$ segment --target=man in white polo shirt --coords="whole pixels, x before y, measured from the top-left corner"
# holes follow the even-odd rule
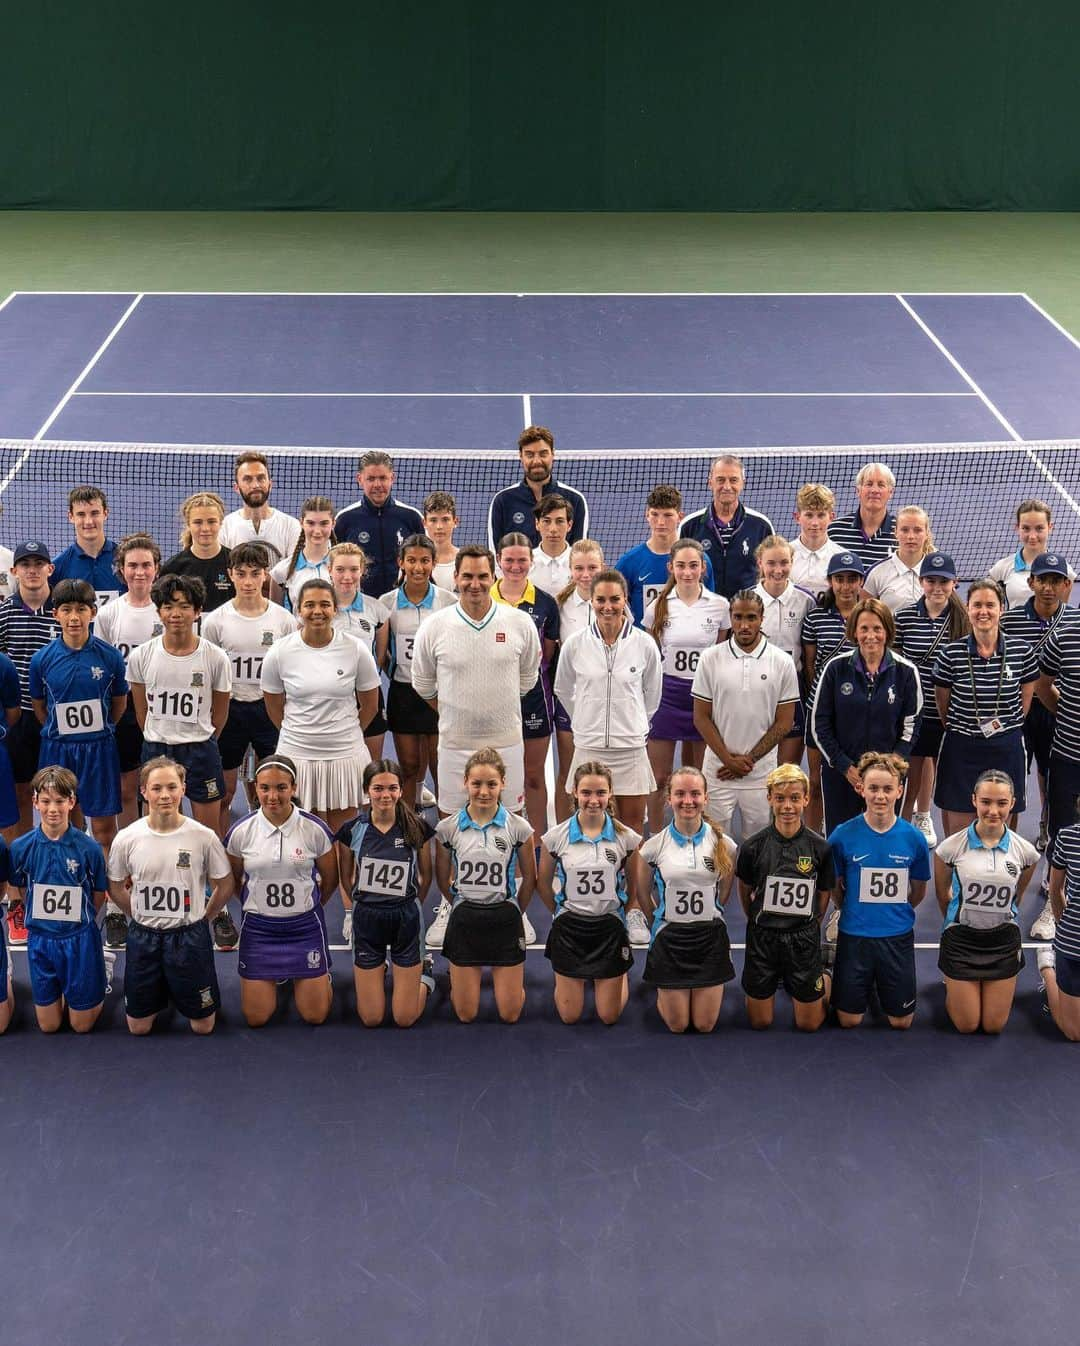
[[[439,713],[438,796],[441,815],[448,816],[465,806],[464,767],[469,754],[481,747],[497,748],[508,770],[502,801],[509,812],[519,812],[524,801],[524,777],[521,697],[537,683],[541,650],[534,623],[527,615],[508,605],[495,603],[489,592],[495,580],[494,557],[487,548],[477,545],[462,546],[454,560],[458,602],[433,614],[418,629],[412,656],[412,686]]]
[[[731,638],[702,652],[693,682],[694,725],[707,745],[702,767],[708,783],[708,813],[728,831],[735,809],[739,808],[743,840],[766,827],[771,819],[764,779],[777,763],[777,745],[791,731],[798,697],[798,679],[793,658],[761,634],[763,602],[754,589],[736,592],[731,603]]]

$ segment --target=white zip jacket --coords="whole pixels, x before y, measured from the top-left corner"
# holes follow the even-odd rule
[[[606,646],[594,622],[569,637],[560,650],[553,690],[571,717],[575,747],[586,750],[606,748],[639,748],[645,745],[651,720],[660,703],[662,682],[661,656],[655,640],[628,620],[613,647]]]

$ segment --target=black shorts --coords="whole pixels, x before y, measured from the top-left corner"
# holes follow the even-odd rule
[[[944,724],[941,720],[924,716],[920,720],[916,736],[912,744],[910,756],[936,759],[940,750],[942,738],[944,733]]]
[[[353,959],[355,966],[365,970],[383,967],[389,949],[391,962],[397,967],[414,967],[421,963],[424,955],[424,927],[422,910],[418,900],[382,904],[354,902],[352,909]]]
[[[115,726],[115,737],[121,774],[139,769],[141,762],[143,735],[138,723],[133,706],[130,701],[124,713]]]
[[[891,1018],[904,1018],[914,1013],[917,991],[913,931],[902,935],[879,937],[854,936],[841,931],[838,938],[831,1004],[839,1011],[854,1015],[866,1013],[871,988],[876,988],[883,1012]]]
[[[939,950],[938,967],[945,977],[960,981],[1004,980],[1015,977],[1025,965],[1019,926],[1012,922],[1006,922],[994,927],[979,929],[960,924],[951,925],[942,933]]]
[[[633,963],[633,954],[626,925],[620,917],[612,913],[598,916],[586,916],[564,910],[553,920],[546,944],[545,954],[557,974],[579,980],[614,979],[628,972]]]
[[[438,715],[414,690],[410,684],[391,680],[386,712],[386,721],[390,732],[412,735],[434,735],[438,733]]]
[[[526,962],[526,944],[521,913],[516,903],[507,900],[492,904],[460,902],[453,908],[444,936],[442,954],[450,964],[465,967],[497,967],[516,966]]]
[[[252,702],[232,700],[227,721],[218,739],[222,770],[234,770],[241,766],[249,746],[253,747],[257,760],[276,751],[279,731],[270,719],[262,699]]]
[[[380,684],[378,705],[376,713],[372,720],[363,731],[365,739],[372,738],[385,734],[389,730],[385,712],[385,703],[383,689]]]
[[[822,998],[825,992],[820,943],[821,938],[820,925],[814,918],[788,928],[761,926],[754,920],[747,925],[744,965],[741,981],[743,992],[752,999],[767,1000],[773,997],[781,983],[792,1000],[801,1003],[814,1003]]]
[[[1033,700],[1023,727],[1023,734],[1029,768],[1032,761],[1036,763],[1039,774],[1045,776],[1049,768],[1051,747],[1055,726],[1055,718],[1039,700]]]
[[[195,804],[218,801],[223,798],[225,790],[224,778],[219,748],[216,740],[211,738],[203,741],[172,745],[144,740],[141,757],[143,763],[159,756],[165,756],[184,766],[186,774],[185,785],[186,797]]]
[[[732,980],[736,973],[731,959],[730,940],[725,923],[721,919],[706,922],[667,923],[653,939],[648,952],[642,981],[659,989],[680,990],[718,986]]]
[[[19,719],[8,729],[4,744],[10,758],[14,781],[19,784],[27,784],[32,780],[38,769],[41,735],[41,727],[33,710],[23,709]]]
[[[523,739],[550,738],[553,730],[553,718],[541,676],[532,690],[521,698],[522,732]]]
[[[204,920],[188,925],[166,929],[150,928],[130,919],[127,930],[124,983],[126,1014],[135,1019],[149,1018],[166,1009],[171,1001],[181,1015],[191,1020],[207,1019],[220,1008],[220,996],[214,962],[214,952],[208,923]]]

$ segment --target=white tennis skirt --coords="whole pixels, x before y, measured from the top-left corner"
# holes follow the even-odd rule
[[[595,761],[601,762],[611,771],[613,780],[613,793],[617,796],[635,796],[648,794],[655,790],[656,783],[645,747],[611,748],[583,748],[575,746],[567,777],[567,793],[573,794],[573,779],[577,768],[584,762]]]
[[[341,758],[319,759],[302,758],[294,753],[289,753],[297,768],[297,782],[296,791],[299,803],[304,809],[321,811],[359,809],[363,795],[362,776],[370,757],[365,748]]]

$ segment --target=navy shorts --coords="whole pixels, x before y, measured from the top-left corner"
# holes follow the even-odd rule
[[[1040,775],[1046,775],[1049,765],[1051,746],[1055,728],[1055,718],[1040,701],[1034,699],[1023,726],[1023,736],[1029,764],[1033,759],[1036,764]]]
[[[937,758],[939,753],[944,732],[944,723],[939,719],[924,716],[920,719],[918,729],[911,748],[911,757]]]
[[[92,741],[70,742],[62,738],[41,737],[39,767],[54,766],[66,767],[74,773],[78,782],[78,804],[86,818],[106,818],[115,816],[121,812],[121,768],[116,744],[112,734]]]
[[[130,701],[123,715],[114,728],[114,732],[120,764],[121,774],[136,770],[140,766],[143,741],[143,734]]]
[[[558,699],[554,699],[554,722],[556,731],[568,733],[572,733],[572,726],[569,714]]]
[[[1057,986],[1064,995],[1080,998],[1080,959],[1055,948],[1055,959]]]
[[[9,969],[7,949],[3,929],[5,923],[2,909],[0,909],[0,1004],[5,1002],[9,992],[8,981]]]
[[[550,738],[553,727],[552,717],[541,675],[533,689],[521,698],[522,730],[522,739]]]
[[[15,790],[15,782],[10,758],[6,752],[0,751],[0,829],[14,825],[19,819],[19,813]]]
[[[232,700],[227,721],[218,739],[218,746],[223,770],[233,770],[239,768],[250,745],[254,750],[258,760],[276,750],[279,731],[270,719],[262,700],[252,702]]]
[[[840,932],[838,937],[831,1003],[839,1011],[854,1015],[865,1014],[871,989],[875,987],[883,1010],[891,1018],[904,1018],[914,1013],[917,994],[913,931],[902,935],[879,937],[855,936]]]
[[[1063,828],[1077,822],[1080,811],[1077,804],[1080,799],[1080,764],[1054,753],[1050,758],[1047,787],[1047,812],[1048,828],[1052,838]]]
[[[421,963],[424,953],[424,926],[422,909],[418,900],[386,904],[354,902],[352,910],[353,950],[355,966],[367,970],[382,967],[389,949],[392,964],[402,967],[412,967]]]
[[[41,727],[33,710],[22,709],[20,718],[14,725],[9,727],[4,743],[10,759],[15,782],[21,784],[26,784],[30,782],[37,770],[40,751]]]
[[[165,756],[186,767],[186,794],[188,799],[197,803],[216,802],[224,796],[225,786],[220,751],[214,738],[199,742],[170,745],[146,740],[143,744],[141,759],[143,763],[159,756]]]
[[[124,986],[127,1016],[137,1019],[149,1018],[166,1009],[171,1002],[185,1018],[197,1020],[209,1017],[221,1006],[209,926],[205,920],[184,926],[162,929],[148,927],[131,920],[127,931]]]
[[[101,935],[96,923],[78,925],[69,933],[54,935],[29,929],[27,944],[27,957],[34,1003],[38,1006],[53,1005],[63,996],[71,1010],[82,1011],[94,1009],[104,1001],[106,992],[106,977]]]

